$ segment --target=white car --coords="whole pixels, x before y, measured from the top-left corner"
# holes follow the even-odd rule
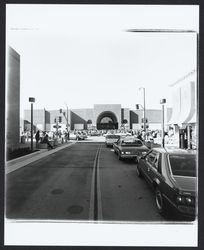
[[[69,138],[71,140],[84,140],[86,136],[86,134],[85,136],[82,132],[78,131],[79,132],[70,133]]]
[[[105,142],[107,147],[112,146],[114,145],[112,144],[116,142],[122,137],[120,135],[114,134],[107,134],[105,138]]]

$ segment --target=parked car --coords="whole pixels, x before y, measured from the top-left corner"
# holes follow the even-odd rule
[[[75,134],[77,135],[77,140],[84,140],[86,136],[83,132],[79,131]]]
[[[84,140],[86,136],[81,132],[80,131],[76,131],[78,132],[70,133],[69,138],[71,140]]]
[[[187,150],[175,149],[153,148],[155,149],[150,150],[146,155],[142,156],[137,165],[137,172],[139,177],[144,176],[148,183],[154,188],[155,192],[155,200],[158,212],[164,215],[167,215],[167,211],[176,211],[176,214],[194,219],[196,214],[195,210],[196,200],[196,157],[195,153],[188,152]]]
[[[100,135],[99,131],[95,130],[92,130],[90,134],[92,136],[100,136]]]
[[[142,153],[146,153],[148,150],[148,149],[141,140],[140,140],[133,136],[129,136],[125,137],[121,137],[121,139],[114,143],[113,142],[113,146],[114,152],[118,155],[118,159],[120,160],[124,158],[132,158],[138,161],[140,156],[142,156]]]
[[[82,134],[84,138],[84,139],[88,138],[87,132],[83,131],[82,130]]]
[[[105,143],[107,147],[112,146],[114,145],[112,144],[116,142],[120,139],[120,135],[112,134],[107,134],[105,138]]]

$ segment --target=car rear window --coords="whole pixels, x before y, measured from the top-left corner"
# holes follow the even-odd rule
[[[109,139],[119,139],[121,137],[118,135],[107,135],[106,138]]]
[[[185,176],[189,176],[194,177],[196,176],[196,160],[195,155],[169,155],[169,157],[171,168],[173,175]]]
[[[143,144],[140,140],[130,139],[125,139],[122,141],[122,145],[125,146],[143,146]]]

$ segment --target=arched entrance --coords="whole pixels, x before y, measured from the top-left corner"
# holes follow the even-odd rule
[[[106,130],[113,129],[118,129],[118,122],[116,116],[113,112],[109,111],[104,111],[106,112],[103,112],[98,116],[97,121],[97,129],[102,129]]]

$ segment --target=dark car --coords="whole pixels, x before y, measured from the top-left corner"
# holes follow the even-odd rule
[[[196,198],[196,154],[192,152],[186,150],[158,148],[154,148],[145,155],[141,157],[137,166],[137,172],[139,177],[144,176],[147,181],[151,184],[155,191],[155,199],[158,212],[166,216],[168,211],[176,211],[176,214],[182,217],[187,218],[195,219],[196,211],[195,212]]]
[[[149,150],[144,144],[141,140],[137,139],[136,137],[128,136],[129,137],[122,138],[113,144],[113,148],[115,153],[118,155],[118,159],[120,160],[126,158],[134,158],[137,162],[140,156],[141,156]]]

